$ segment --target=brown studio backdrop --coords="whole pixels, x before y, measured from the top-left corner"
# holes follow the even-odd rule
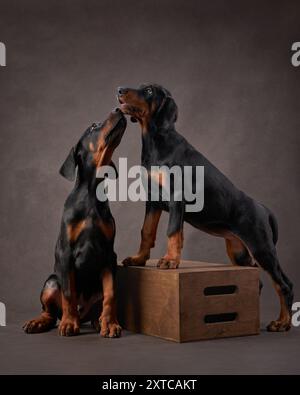
[[[291,43],[300,40],[299,19],[300,5],[298,1],[186,1],[182,0],[122,1],[29,1],[25,4],[10,0],[0,0],[0,40],[7,45],[7,67],[0,68],[0,153],[1,175],[0,214],[0,300],[7,304],[8,320],[18,319],[20,312],[39,309],[39,292],[45,278],[51,272],[54,261],[54,247],[58,233],[64,200],[73,186],[58,175],[58,170],[70,148],[93,121],[101,121],[116,104],[115,93],[119,85],[135,86],[142,82],[158,82],[171,91],[179,107],[178,130],[232,180],[239,187],[271,208],[276,214],[279,224],[278,250],[281,264],[295,284],[296,300],[299,300],[299,190],[299,134],[300,68],[291,67]],[[144,203],[121,202],[110,205],[117,224],[116,250],[120,259],[135,252],[138,246],[144,210]],[[183,258],[227,262],[224,241],[204,234],[186,225]],[[141,144],[139,127],[128,122],[128,129],[113,158],[127,157],[129,165],[139,164]],[[274,318],[277,300],[265,275],[265,287],[263,294],[264,321]],[[159,258],[165,251],[166,214],[160,224],[154,256]]]

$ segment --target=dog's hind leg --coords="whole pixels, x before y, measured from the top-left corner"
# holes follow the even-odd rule
[[[225,239],[226,245],[226,250],[231,262],[235,265],[246,266],[251,266],[253,265],[251,256],[242,241],[240,241],[237,237],[233,236],[229,236],[231,237]]]
[[[241,240],[237,237],[233,235],[230,235],[225,239],[226,247],[227,254],[230,259],[230,260],[233,265],[246,266],[257,266],[254,261],[249,252],[247,248]],[[263,284],[261,280],[259,280],[259,292],[261,293],[262,287],[263,289]]]
[[[266,249],[259,250],[254,253],[254,257],[261,267],[268,272],[271,277],[276,291],[279,297],[280,304],[280,308],[281,307],[279,316],[277,320],[271,322],[266,328],[270,331],[288,331],[291,327],[291,313],[293,301],[293,285],[285,274],[282,270],[279,263],[275,247],[272,249]]]
[[[285,274],[280,266],[276,250],[275,243],[277,240],[277,234],[274,238],[273,228],[267,219],[261,216],[262,220],[256,220],[255,225],[249,230],[249,226],[241,224],[239,231],[239,236],[247,246],[256,263],[270,275],[280,302],[280,313],[278,319],[270,323],[267,328],[270,331],[288,331],[291,327],[291,314],[293,299],[293,286],[291,282]]]
[[[57,276],[53,273],[46,281],[42,290],[40,299],[42,304],[43,311],[38,317],[27,322],[23,326],[23,328],[26,333],[38,333],[45,332],[55,327],[57,319],[60,313],[61,307],[61,298],[60,285]]]

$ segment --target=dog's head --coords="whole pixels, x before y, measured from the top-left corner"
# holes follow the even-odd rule
[[[142,85],[137,89],[122,87],[118,88],[118,99],[121,105],[121,109],[124,114],[130,115],[133,122],[139,121],[143,127],[152,123],[158,127],[167,129],[173,126],[177,119],[178,111],[177,106],[169,91],[161,86],[154,84],[150,85]]]
[[[127,124],[126,119],[120,109],[116,109],[110,113],[107,119],[101,124],[94,124],[89,128],[85,132],[76,145],[71,150],[60,169],[60,174],[67,179],[71,181],[75,180],[76,168],[77,166],[80,180],[87,180],[94,175],[97,168],[108,165],[115,167],[111,159],[114,151],[120,143]]]

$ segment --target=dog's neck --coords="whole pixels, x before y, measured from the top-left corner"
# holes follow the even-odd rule
[[[162,140],[166,138],[166,134],[169,131],[163,127],[158,125],[153,122],[141,123],[140,121],[142,136],[142,162],[146,163],[150,160],[151,156],[160,151],[155,147],[161,144]]]

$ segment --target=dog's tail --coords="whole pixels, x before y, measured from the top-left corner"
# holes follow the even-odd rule
[[[278,224],[276,219],[273,213],[269,210],[268,209],[269,213],[269,221],[273,234],[273,242],[275,246],[278,240]]]
[[[271,228],[273,235],[273,242],[275,246],[278,240],[278,224],[275,216],[271,210],[267,207],[265,205],[261,204],[264,208],[268,217],[269,224]]]

